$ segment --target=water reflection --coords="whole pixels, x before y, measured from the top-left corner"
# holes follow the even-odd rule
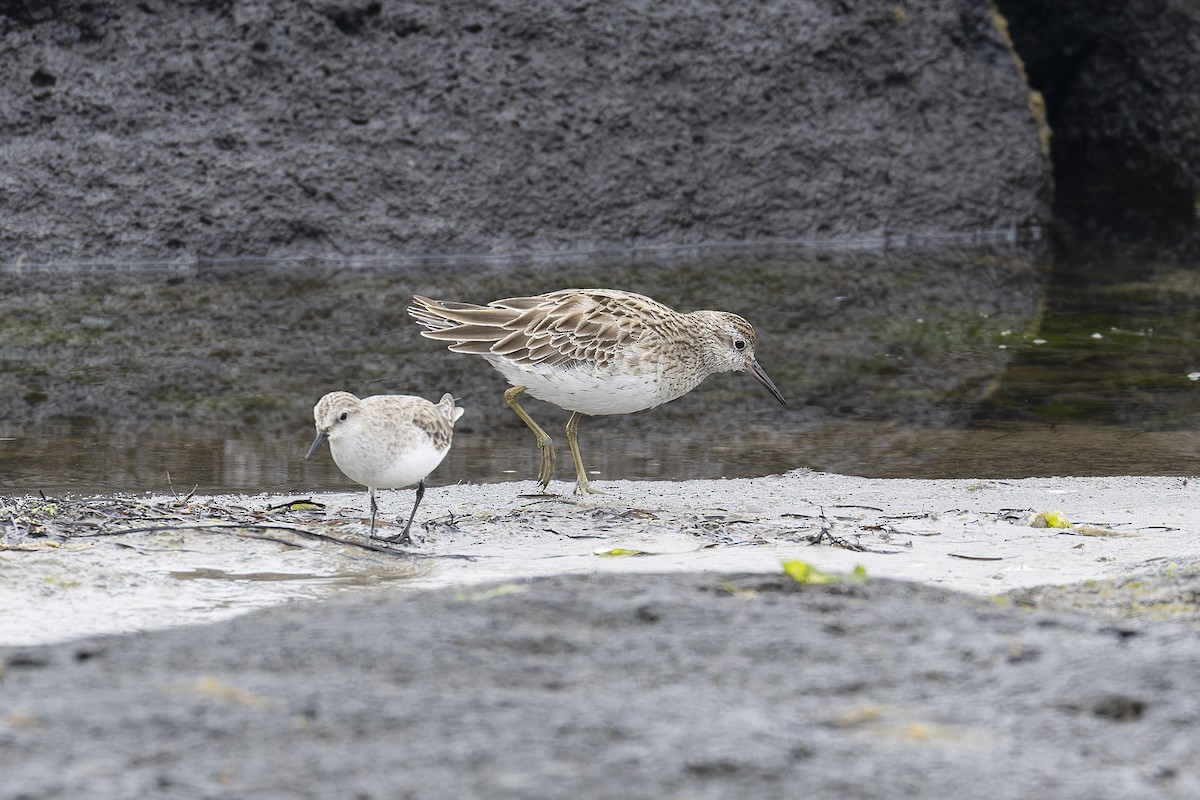
[[[458,356],[420,338],[403,311],[412,292],[477,301],[570,286],[610,285],[640,291],[680,308],[715,307],[741,312],[760,330],[760,359],[790,400],[782,410],[747,375],[718,375],[687,397],[649,413],[587,421],[580,431],[588,467],[604,478],[748,477],[801,467],[880,477],[1014,477],[1055,474],[1193,474],[1200,471],[1198,382],[1186,377],[1200,369],[1200,283],[1194,270],[1156,266],[1118,284],[1055,280],[1037,249],[979,246],[884,252],[845,252],[768,248],[515,260],[473,259],[330,264],[213,264],[182,268],[78,271],[50,276],[0,272],[0,324],[4,338],[0,377],[0,488],[16,492],[277,492],[300,493],[355,487],[326,458],[302,461],[311,436],[311,404],[326,391],[453,393],[467,409],[453,449],[432,482],[529,479],[536,466],[531,438],[502,402],[503,380],[477,359]],[[561,444],[566,413],[531,400],[530,410]],[[564,451],[559,478],[570,478]]]
[[[1008,478],[1057,475],[1200,475],[1200,431],[1140,431],[1108,425],[1013,422],[975,422],[959,428],[912,427],[895,420],[840,420],[796,428],[754,428],[716,439],[676,430],[595,432],[586,441],[585,457],[594,480],[749,477],[802,468],[883,478]],[[72,444],[54,436],[0,442],[1,488],[13,493],[179,493],[277,493],[301,495],[339,490],[360,491],[327,459],[304,463],[302,443],[285,444],[273,439],[195,440],[154,439],[126,445],[93,442]],[[489,436],[462,438],[427,483],[434,486],[457,482],[526,481],[532,492],[537,465],[532,440],[524,430],[504,430]],[[564,451],[556,480],[573,480]]]
[[[1070,422],[1122,426],[1132,431],[1184,431],[1200,429],[1200,384],[1192,375],[1200,366],[1200,272],[1193,268],[1144,265],[1138,273],[1115,279],[1062,274],[1050,285],[1037,337],[1019,352],[980,415],[995,419],[1033,419],[1056,423]]]

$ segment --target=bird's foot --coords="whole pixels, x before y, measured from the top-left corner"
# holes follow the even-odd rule
[[[575,495],[597,494],[606,495],[610,493],[596,487],[585,477],[578,475],[574,491]]]
[[[400,533],[389,537],[372,535],[371,538],[378,541],[386,542],[392,544],[406,544],[415,546],[418,543],[411,537],[410,532],[411,525],[404,528]]]
[[[542,491],[546,490],[553,476],[555,464],[555,454],[552,441],[548,436],[544,442],[539,440],[540,456],[540,466],[537,478],[537,482],[541,485]]]

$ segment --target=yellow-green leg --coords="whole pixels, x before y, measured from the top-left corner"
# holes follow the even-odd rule
[[[552,439],[532,418],[517,401],[517,396],[526,390],[526,386],[515,386],[505,392],[504,397],[508,405],[535,435],[541,452],[541,462],[537,479],[544,491],[547,487],[554,473],[555,457]]]
[[[575,490],[576,494],[592,493],[605,494],[605,492],[592,486],[587,477],[578,445],[577,436],[579,421],[582,415],[578,412],[574,412],[566,425],[566,431],[567,439],[576,470],[577,478]]]

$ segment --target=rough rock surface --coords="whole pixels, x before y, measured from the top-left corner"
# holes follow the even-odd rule
[[[594,575],[285,607],[217,625],[0,652],[4,687],[0,741],[0,798],[192,798],[679,797],[1030,798],[1189,798],[1200,792],[1196,719],[1200,711],[1197,637],[1188,629],[1108,623],[1060,613],[1032,613],[919,585],[881,580],[860,588],[797,585],[780,576]]]
[[[1028,68],[1030,84],[1044,94],[1049,121],[1054,133],[1052,149],[1056,180],[1056,216],[1073,229],[1112,231],[1125,236],[1177,237],[1193,228],[1200,191],[1200,96],[1194,81],[1200,70],[1200,6],[1187,0],[1082,0],[1048,3],[1037,0],[996,0],[1010,24],[1014,44]]]
[[[1004,229],[1047,221],[1051,173],[1020,71],[984,0],[935,0],[889,5],[861,0],[731,5],[713,0],[674,0],[670,4],[521,2],[161,2],[11,0],[0,4],[0,243],[4,260],[191,260],[200,256],[546,251],[607,246],[805,238],[837,239]]]

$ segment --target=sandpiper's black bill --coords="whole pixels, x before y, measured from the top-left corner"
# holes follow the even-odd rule
[[[311,459],[320,447],[325,443],[328,438],[328,433],[323,431],[319,431],[314,441],[306,455],[305,460]]]
[[[786,405],[786,400],[776,385],[756,360],[751,362],[749,371],[772,395],[781,405]]]

